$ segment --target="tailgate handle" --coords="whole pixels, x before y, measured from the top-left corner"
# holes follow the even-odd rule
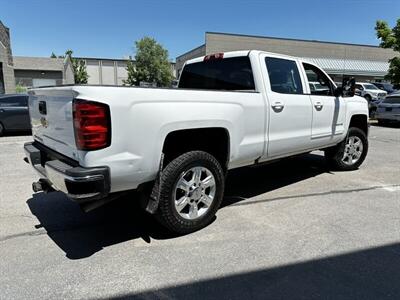
[[[44,115],[48,114],[47,113],[47,106],[45,101],[39,101],[39,112]]]

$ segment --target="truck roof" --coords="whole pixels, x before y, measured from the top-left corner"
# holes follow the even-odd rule
[[[281,58],[296,59],[300,59],[297,57],[291,56],[283,54],[270,52],[259,50],[241,50],[239,51],[235,51],[221,52],[213,53],[203,56],[195,58],[189,60],[184,64],[189,64],[196,63],[204,61],[204,58],[208,56],[214,55],[223,54],[223,58],[228,58],[235,57],[246,56],[250,55],[250,53],[257,55],[261,53],[264,54],[281,57]]]

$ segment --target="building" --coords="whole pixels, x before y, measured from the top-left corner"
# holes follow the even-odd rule
[[[72,66],[69,58],[57,58],[35,57],[27,57],[13,56],[14,66],[14,74],[16,86],[27,87],[34,87],[56,85],[73,83],[74,81]]]
[[[377,46],[329,42],[310,40],[293,39],[269,37],[235,34],[210,32],[206,32],[204,44],[177,57],[176,60],[176,70],[179,75],[186,60],[213,53],[241,50],[246,50],[253,49],[289,55],[303,58],[315,63],[320,66],[332,77],[334,81],[341,82],[344,74],[344,76],[351,76],[355,77],[357,81],[369,81],[382,80],[387,73],[389,66],[388,60],[396,55],[392,49],[383,49]]]
[[[0,20],[0,94],[16,92],[16,87],[32,87],[50,85],[74,83],[74,80],[72,66],[69,59],[34,57],[26,57],[12,56],[9,28],[5,27]]]
[[[4,94],[6,92],[15,92],[15,84],[13,66],[13,60],[11,48],[10,37],[10,33],[9,28],[5,27],[0,20],[0,94]]]
[[[32,87],[66,84],[74,84],[74,78],[71,60],[67,58],[33,57],[12,56],[10,37],[10,29],[5,27],[0,20],[0,94],[9,93],[13,93]],[[115,85],[123,85],[124,80],[128,77],[126,68],[129,59],[116,59],[98,58],[80,57],[79,59],[85,62],[89,76],[88,80],[88,84]],[[171,63],[171,71],[174,77],[176,77],[175,67],[175,63]]]
[[[87,68],[87,72],[89,76],[88,80],[88,84],[92,84],[97,85],[97,84],[108,85],[123,85],[124,80],[128,79],[128,74],[126,69],[129,59],[120,59],[98,58],[80,57],[75,59],[83,60],[85,63]],[[171,71],[174,77],[176,77],[175,63],[171,63]]]

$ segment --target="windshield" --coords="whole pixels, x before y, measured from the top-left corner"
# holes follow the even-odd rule
[[[375,85],[371,84],[364,84],[365,89],[372,90],[378,90],[378,89]]]

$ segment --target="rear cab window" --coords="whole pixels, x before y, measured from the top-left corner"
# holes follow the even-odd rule
[[[237,56],[239,57],[234,57],[218,59],[212,59],[194,63],[186,64],[183,70],[179,81],[178,88],[199,89],[218,90],[241,91],[255,91],[255,85],[249,56]]]

